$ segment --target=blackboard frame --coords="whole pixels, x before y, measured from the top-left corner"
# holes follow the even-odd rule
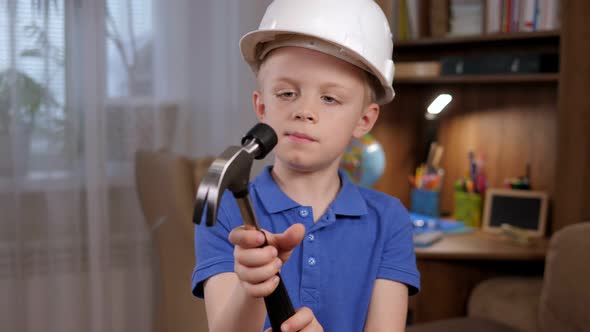
[[[526,201],[527,203],[534,202],[533,206],[537,207],[538,211],[536,212],[537,218],[532,226],[523,227],[523,225],[516,223],[506,222],[511,225],[522,228],[527,235],[535,237],[543,237],[545,233],[547,217],[548,201],[548,193],[540,191],[520,190],[497,188],[491,188],[487,190],[482,219],[482,230],[495,233],[501,232],[501,222],[498,220],[494,220],[494,212],[499,207],[493,202],[500,202],[496,199],[501,199],[506,205],[506,202],[512,206],[522,204]]]

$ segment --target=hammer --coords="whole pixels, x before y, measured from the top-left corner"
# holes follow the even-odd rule
[[[206,209],[206,225],[210,227],[215,225],[218,209],[222,195],[226,189],[230,190],[236,199],[245,225],[251,225],[262,232],[250,200],[248,187],[251,168],[254,159],[262,159],[273,149],[277,142],[277,135],[270,126],[258,122],[242,139],[242,147],[230,146],[214,161],[203,178],[197,190],[193,219],[193,223],[200,224],[203,212]],[[292,303],[282,279],[279,274],[279,284],[273,293],[264,298],[266,308],[273,331],[280,331],[280,325],[295,313]],[[265,241],[262,247],[267,246],[268,242],[265,234]]]

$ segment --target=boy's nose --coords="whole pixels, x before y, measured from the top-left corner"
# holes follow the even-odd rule
[[[293,119],[313,123],[317,123],[318,116],[316,112],[312,111],[311,105],[307,104],[309,105],[305,105],[293,113]]]

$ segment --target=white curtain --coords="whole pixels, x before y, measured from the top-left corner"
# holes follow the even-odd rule
[[[255,122],[250,99],[255,80],[239,56],[238,41],[243,32],[255,28],[270,0],[0,0],[0,331],[152,331],[156,297],[157,270],[150,231],[146,226],[135,192],[133,157],[138,149],[165,149],[193,157],[220,153],[226,146],[238,144],[241,136]],[[190,276],[187,276],[187,292],[190,288]]]

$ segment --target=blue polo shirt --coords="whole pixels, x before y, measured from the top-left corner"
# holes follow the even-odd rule
[[[341,171],[342,188],[323,216],[315,224],[311,207],[298,204],[283,193],[270,174],[271,168],[267,167],[250,185],[251,200],[261,227],[273,233],[281,233],[295,223],[302,223],[307,230],[304,239],[281,269],[281,274],[295,308],[306,306],[313,310],[316,317],[326,331],[363,331],[374,284],[377,278],[392,280],[408,285],[410,295],[418,293],[420,276],[417,269],[412,238],[412,228],[408,213],[399,200],[380,192],[356,186]],[[195,228],[195,246],[197,263],[192,276],[193,294],[203,298],[203,282],[216,274],[234,271],[233,245],[227,240],[231,230],[243,224],[237,203],[229,191],[223,195],[218,214],[218,219],[215,227],[206,227],[204,223]],[[264,329],[269,327],[268,318]]]

